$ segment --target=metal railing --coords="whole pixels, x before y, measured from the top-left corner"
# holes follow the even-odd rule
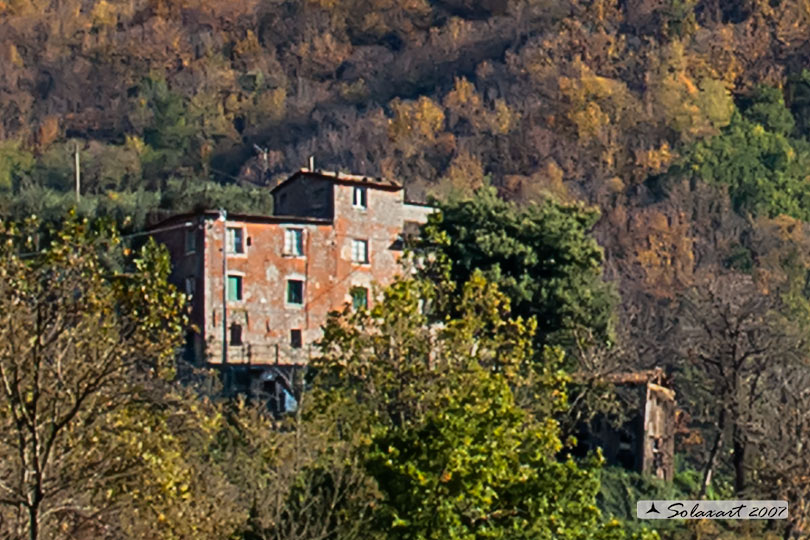
[[[292,347],[287,343],[246,343],[239,345],[228,344],[227,364],[258,365],[306,365],[317,353],[317,349],[310,344],[299,348]],[[217,363],[221,362],[221,342],[209,343],[207,354],[208,362]]]

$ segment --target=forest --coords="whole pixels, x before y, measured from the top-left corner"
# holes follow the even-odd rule
[[[5,386],[1,429],[21,461],[0,465],[0,538],[17,538],[43,503],[42,537],[193,538],[363,538],[399,529],[399,538],[605,538],[654,534],[634,520],[626,500],[641,494],[790,500],[791,521],[778,524],[693,523],[656,530],[661,538],[800,538],[810,533],[810,376],[807,365],[810,310],[810,3],[806,0],[360,0],[0,0],[0,216],[9,244],[2,248],[4,340],[0,353],[3,378],[21,368],[19,384],[40,384],[18,356],[20,349],[99,355],[93,371],[56,375],[48,422],[25,416],[43,407],[37,396]],[[435,252],[438,262],[414,282],[396,283],[368,321],[348,312],[329,326],[310,408],[294,419],[267,419],[249,404],[221,402],[205,374],[164,372],[179,329],[162,327],[158,321],[182,319],[182,299],[160,277],[167,263],[154,247],[101,249],[166,214],[203,207],[262,213],[273,207],[269,189],[312,157],[319,168],[393,178],[404,183],[410,200],[436,200],[446,218],[425,228],[421,248]],[[601,382],[610,372],[664,367],[678,396],[677,474],[669,485],[566,455],[573,420],[616,412],[616,396]],[[430,376],[375,363],[374,336],[394,329],[407,354],[446,359]],[[436,302],[436,315],[450,318],[440,352],[408,349],[425,329],[414,299]],[[500,436],[499,473],[471,467],[488,449],[472,446],[470,456],[451,455],[458,442]],[[400,370],[425,386],[391,400],[401,409],[395,415],[374,392],[389,382],[386,369]],[[431,459],[436,456],[478,473],[456,485]],[[59,473],[46,488],[30,463],[43,451]],[[63,324],[65,342],[38,343],[36,325]],[[45,324],[36,316],[56,293],[68,311]],[[63,268],[89,297],[75,299],[48,268]],[[67,407],[85,387],[93,415]],[[42,445],[43,426],[61,426],[54,449]],[[476,410],[497,413],[498,424],[468,422]],[[81,198],[74,196],[74,154],[81,156]],[[515,370],[493,365],[489,350],[502,351]],[[365,394],[362,410],[329,405]],[[356,423],[357,441],[331,428]],[[95,475],[89,494],[75,488],[91,471]],[[540,472],[526,481],[511,462]],[[83,310],[113,326],[74,318]],[[425,514],[400,513],[427,499]],[[414,443],[436,432],[433,449]],[[457,344],[472,339],[482,347],[468,351]],[[528,526],[514,515],[542,516]],[[547,494],[521,505],[530,490]],[[445,393],[448,381],[467,393]],[[442,484],[445,498],[425,488]],[[80,386],[64,391],[63,376]]]

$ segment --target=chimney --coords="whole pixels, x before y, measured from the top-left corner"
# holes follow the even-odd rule
[[[314,156],[310,156],[309,159],[309,170],[310,172],[314,172],[315,168],[315,161]]]

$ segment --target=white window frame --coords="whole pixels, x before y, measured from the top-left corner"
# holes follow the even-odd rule
[[[370,264],[369,242],[365,239],[352,239],[351,248],[351,259],[354,264]],[[362,246],[362,251],[359,247]]]
[[[226,241],[227,253],[231,255],[246,255],[246,232],[244,227],[238,226],[226,226]],[[239,251],[236,250],[236,235],[235,231],[240,231],[240,237]],[[232,236],[231,232],[234,232],[233,237],[234,242],[231,242]]]
[[[366,186],[353,186],[352,197],[352,206],[355,208],[364,210],[368,208],[368,190]]]
[[[283,252],[285,256],[304,257],[304,229],[302,228],[289,227],[284,229],[284,248]]]

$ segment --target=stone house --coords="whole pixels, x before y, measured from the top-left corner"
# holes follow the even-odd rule
[[[260,380],[289,381],[294,367],[306,365],[329,312],[349,305],[366,306],[371,300],[373,284],[385,285],[399,272],[405,232],[427,221],[431,207],[405,201],[403,186],[393,181],[336,172],[302,169],[272,189],[274,208],[268,215],[247,215],[212,210],[173,216],[151,227],[151,235],[168,247],[173,265],[172,281],[190,296],[192,331],[188,334],[187,355],[198,364],[229,369],[239,388]]]
[[[677,405],[674,391],[670,388],[663,369],[654,369],[608,375],[606,379],[615,386],[616,392],[628,417],[619,427],[599,416],[579,429],[577,454],[581,456],[600,447],[607,463],[660,478],[667,481],[672,481],[675,472],[674,451]]]

